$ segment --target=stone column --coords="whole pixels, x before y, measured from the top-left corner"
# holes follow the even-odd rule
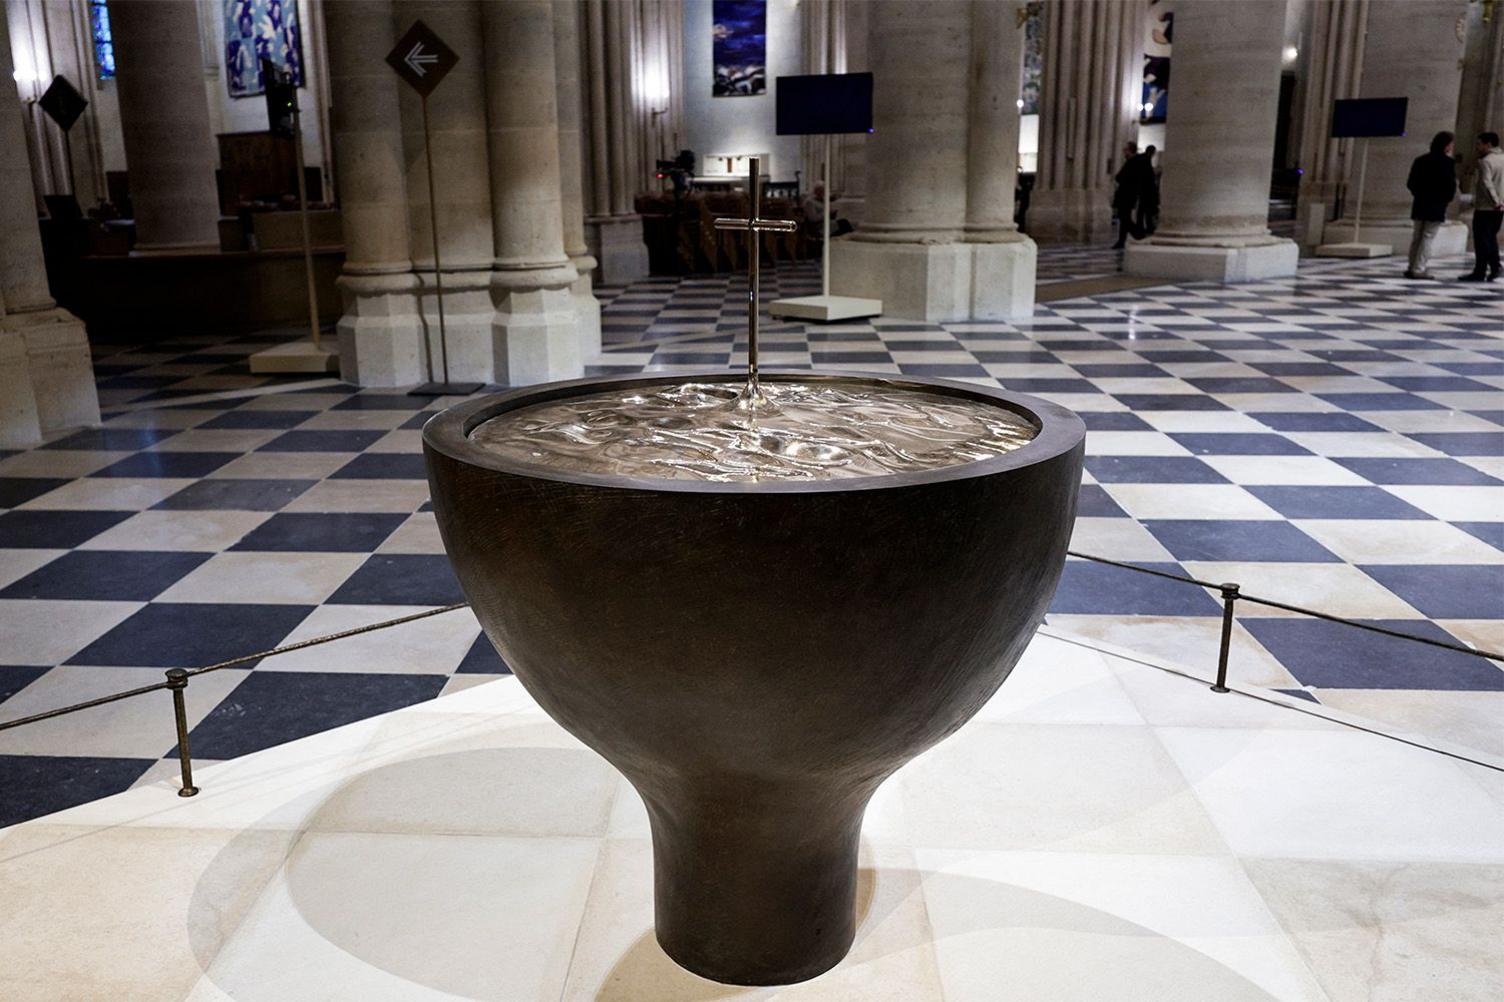
[[[373,0],[363,5],[333,3],[326,8],[332,100],[331,118],[345,249],[343,272],[338,281],[345,309],[337,327],[342,379],[360,385],[394,386],[422,382],[427,374],[418,307],[418,280],[412,270],[399,96],[400,78],[375,53],[384,54],[396,43],[390,0]]]
[[[100,418],[88,344],[82,323],[68,311],[58,308],[50,295],[33,195],[30,164],[20,115],[6,18],[0,9],[0,108],[12,112],[0,115],[0,447],[13,448],[37,444],[43,437],[73,426],[99,423]]]
[[[577,315],[571,287],[579,275],[564,251],[553,28],[555,17],[548,0],[516,0],[483,5],[483,21],[495,258],[490,282],[495,314],[491,325],[495,380],[515,385],[578,377],[583,373]]]
[[[197,251],[210,253],[219,251],[219,206],[214,174],[217,160],[205,95],[198,18],[193,0],[114,0],[109,7],[115,43],[121,124],[135,214],[137,253]]]
[[[598,280],[617,286],[645,277],[649,272],[648,252],[643,239],[641,217],[635,212],[634,195],[646,186],[647,177],[642,168],[631,71],[639,44],[639,12],[636,0],[584,0],[581,9],[581,84],[584,91],[585,172],[584,196],[586,237],[599,262]]]
[[[1330,138],[1333,101],[1357,97],[1362,74],[1362,52],[1370,0],[1330,0],[1309,6],[1302,42],[1304,73],[1299,85],[1302,91],[1302,110],[1298,160],[1303,171],[1300,193],[1302,203],[1310,199],[1333,205],[1350,173],[1352,140]]]
[[[457,64],[427,99],[432,149],[447,345],[441,345],[435,289],[433,248],[421,99],[407,84],[398,88],[405,154],[411,255],[415,272],[420,281],[422,318],[431,346],[433,378],[443,379],[442,360],[446,352],[450,380],[492,382],[496,377],[491,341],[492,302],[490,293],[493,246],[490,171],[487,145],[486,56],[482,43],[480,0],[395,0],[395,30],[397,38],[421,18],[460,57]],[[389,48],[371,56],[380,63]]]
[[[1147,10],[1142,0],[1045,0],[1043,91],[1041,103],[1038,169],[1027,221],[1031,236],[1045,242],[1098,242],[1112,239],[1111,201],[1114,175],[1121,162],[1121,147],[1137,137],[1137,110],[1141,89]]]
[[[1213,0],[1179,0],[1175,22],[1174,105],[1167,122],[1161,227],[1151,239],[1128,246],[1124,268],[1129,274],[1231,282],[1294,274],[1299,257],[1295,242],[1272,236],[1267,226],[1268,206],[1282,59],[1285,0],[1241,0],[1236,4]]]
[[[1033,311],[1037,255],[1036,243],[1018,231],[1014,217],[1020,123],[1019,103],[1025,32],[1015,6],[1001,3],[977,3],[972,8],[971,88],[968,123],[967,197],[964,230],[966,240],[974,245],[971,317],[982,319],[1031,315]]]
[[[1358,95],[1363,98],[1408,97],[1406,136],[1355,141],[1343,217],[1325,227],[1325,243],[1353,241],[1357,199],[1356,186],[1363,143],[1368,146],[1360,241],[1392,245],[1396,253],[1403,253],[1411,238],[1411,196],[1405,185],[1412,160],[1424,152],[1433,134],[1456,128],[1462,60],[1465,42],[1467,0],[1409,0],[1403,3],[1383,1],[1370,4],[1363,54],[1362,83]],[[1449,220],[1434,237],[1433,252],[1437,257],[1463,253],[1467,245],[1466,224]],[[1471,150],[1470,136],[1458,141],[1459,153]]]
[[[598,262],[589,251],[585,236],[583,195],[579,31],[580,4],[575,0],[553,0],[557,115],[558,119],[559,159],[564,250],[580,276],[571,287],[580,329],[582,359],[591,359],[601,352],[601,305],[592,293],[592,274]]]
[[[875,133],[868,138],[866,220],[855,234],[831,244],[832,292],[883,300],[885,315],[935,322],[973,317],[1002,318],[1031,313],[1035,245],[1010,228],[1017,141],[1017,99],[1021,69],[1022,31],[1005,4],[933,4],[918,0],[884,0],[870,4],[870,63],[875,76]],[[957,51],[971,53],[968,61],[954,58]]]

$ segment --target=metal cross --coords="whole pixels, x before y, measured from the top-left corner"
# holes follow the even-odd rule
[[[799,227],[795,220],[760,219],[761,187],[759,176],[759,158],[749,158],[750,215],[745,219],[727,217],[715,219],[714,225],[717,230],[737,230],[746,232],[748,240],[749,263],[747,300],[748,306],[748,382],[737,402],[738,409],[746,410],[766,406],[768,402],[760,388],[758,368],[758,324],[759,320],[758,295],[760,264],[759,235],[763,232],[793,232]]]

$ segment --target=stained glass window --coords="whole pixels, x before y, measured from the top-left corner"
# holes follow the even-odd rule
[[[106,0],[89,0],[89,11],[94,50],[96,68],[99,79],[107,80],[115,78],[115,60],[110,19]]]

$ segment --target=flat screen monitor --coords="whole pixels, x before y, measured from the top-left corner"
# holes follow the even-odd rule
[[[1404,136],[1405,132],[1408,99],[1404,97],[1394,98],[1349,99],[1335,101],[1331,133],[1331,138],[1382,137]]]
[[[811,135],[872,132],[873,74],[865,73],[786,76],[776,78],[776,132],[780,135]]]

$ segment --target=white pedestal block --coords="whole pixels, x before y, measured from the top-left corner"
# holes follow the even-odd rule
[[[1037,247],[1033,240],[1025,238],[1017,241],[969,244],[973,255],[970,318],[981,320],[1009,320],[1031,317],[1034,311],[1037,258]]]
[[[0,330],[0,448],[14,449],[30,447],[40,443],[42,438],[36,400],[32,389],[25,340],[19,332]]]
[[[409,272],[390,275],[343,275],[336,281],[344,297],[344,312],[336,328],[341,379],[361,386],[393,387],[419,383],[426,378],[423,356],[422,324],[417,311],[417,277]]]
[[[810,296],[776,300],[768,305],[770,315],[776,317],[787,317],[825,322],[863,318],[881,315],[883,311],[883,300],[831,295]]]
[[[591,276],[587,270],[569,287],[574,306],[579,334],[579,349],[582,362],[600,355],[602,348],[602,306],[593,294]]]
[[[1146,277],[1161,277],[1174,280],[1201,280],[1225,283],[1234,283],[1294,275],[1298,267],[1299,251],[1294,241],[1283,239],[1263,244],[1235,247],[1172,246],[1148,242],[1130,243],[1125,252],[1124,270],[1127,274]]]
[[[1032,315],[1036,246],[1028,239],[1005,243],[955,243],[939,244],[893,243],[842,239],[831,244],[831,285],[847,295],[882,300],[886,316],[943,323],[971,319],[1011,319]]]
[[[1321,243],[1314,251],[1315,256],[1326,258],[1338,258],[1367,259],[1392,256],[1394,248],[1388,244],[1366,243],[1353,243]]]
[[[1363,243],[1388,244],[1402,254],[1409,248],[1413,233],[1413,226],[1410,220],[1383,220],[1371,222],[1365,218],[1358,235]],[[1432,259],[1464,254],[1469,250],[1468,227],[1460,221],[1450,220],[1443,223],[1433,238],[1431,253]],[[1354,229],[1351,220],[1337,220],[1325,224],[1322,243],[1327,245],[1353,243]]]
[[[583,376],[583,362],[580,348],[581,336],[575,297],[567,286],[553,289],[511,289],[496,287],[493,292],[495,311],[491,326],[491,337],[494,366],[494,381],[514,386],[577,378]]]
[[[310,339],[275,346],[253,354],[248,361],[251,372],[257,374],[311,373],[325,373],[339,371],[340,363],[337,347],[324,340],[317,346]]]
[[[492,328],[496,310],[493,301],[490,269],[445,273],[443,279],[444,333],[442,337],[437,304],[430,278],[425,281],[422,304],[422,323],[423,337],[417,346],[427,380],[436,381],[489,383],[503,381],[494,349]]]
[[[641,217],[635,214],[628,216],[605,216],[588,218],[585,226],[587,242],[598,261],[598,282],[609,285],[622,285],[648,277],[650,271],[648,251],[644,242]]]
[[[37,427],[44,438],[67,429],[100,425],[100,414],[89,345],[82,321],[66,310],[58,308],[0,316],[0,336],[19,335],[25,351],[25,366],[35,409]]]

